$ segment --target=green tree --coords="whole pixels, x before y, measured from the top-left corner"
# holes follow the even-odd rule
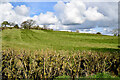
[[[99,32],[95,33],[98,34],[102,34]]]
[[[28,20],[21,23],[21,27],[23,27],[25,29],[30,29],[35,23],[35,21],[31,19]]]
[[[10,25],[11,24],[7,21],[3,21],[1,25],[2,27],[6,27],[6,25]]]
[[[20,29],[19,28],[18,24],[15,24],[14,28]]]

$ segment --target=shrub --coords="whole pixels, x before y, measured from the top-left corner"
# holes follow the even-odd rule
[[[76,30],[77,33],[79,33],[79,30]]]
[[[95,33],[98,34],[102,34],[99,32]]]
[[[20,29],[19,28],[18,24],[15,24],[14,28]]]

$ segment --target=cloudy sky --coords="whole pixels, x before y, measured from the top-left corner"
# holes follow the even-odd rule
[[[116,2],[84,2],[81,0],[71,0],[67,2],[60,1],[52,2],[5,2],[0,3],[0,23],[2,23],[4,21],[14,22],[18,24],[20,24],[24,21],[28,19],[32,19],[35,20],[37,25],[48,24],[50,25],[48,27],[53,29],[56,30],[70,30],[74,31],[77,29],[81,32],[89,33],[93,33],[100,32],[103,34],[111,34],[111,30],[117,28],[118,24],[118,3]]]

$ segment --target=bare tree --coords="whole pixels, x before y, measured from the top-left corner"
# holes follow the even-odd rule
[[[10,22],[9,25],[11,26],[15,26],[16,24],[12,22]]]

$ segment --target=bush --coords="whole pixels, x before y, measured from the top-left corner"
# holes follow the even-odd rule
[[[76,30],[77,33],[79,33],[79,30]]]
[[[0,30],[4,30],[6,28],[4,27],[0,27]]]
[[[98,73],[91,76],[87,76],[90,78],[115,78],[109,74],[111,73]]]
[[[20,29],[19,28],[18,24],[15,24],[14,28]]]
[[[98,34],[102,34],[99,32],[95,33]]]
[[[6,29],[13,29],[13,27],[6,27]]]

